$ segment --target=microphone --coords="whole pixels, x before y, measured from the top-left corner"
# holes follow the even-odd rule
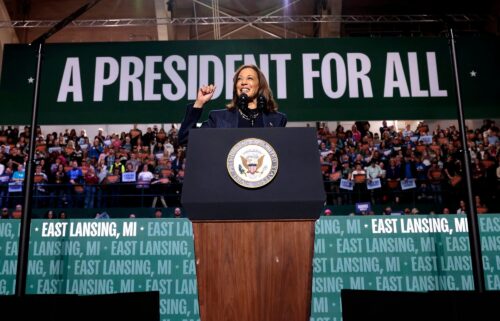
[[[243,93],[238,97],[237,101],[237,105],[239,109],[246,113],[248,111],[248,107],[249,99],[248,95],[244,93]]]
[[[261,112],[266,112],[267,108],[267,102],[266,98],[262,95],[259,95],[257,99],[257,109]]]

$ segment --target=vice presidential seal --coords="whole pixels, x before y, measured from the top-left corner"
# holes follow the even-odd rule
[[[277,173],[278,169],[278,159],[275,149],[267,142],[257,138],[248,138],[239,142],[232,147],[227,158],[227,167],[230,177],[238,184],[244,187],[251,188],[258,188],[266,185],[273,180]]]

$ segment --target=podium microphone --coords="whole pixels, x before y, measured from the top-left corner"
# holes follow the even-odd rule
[[[267,102],[266,98],[262,95],[259,95],[257,99],[257,109],[261,112],[266,112],[267,110]]]
[[[238,97],[237,101],[237,105],[240,110],[245,113],[248,113],[248,108],[249,98],[247,94],[243,93]]]

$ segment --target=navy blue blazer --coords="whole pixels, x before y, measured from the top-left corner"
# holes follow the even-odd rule
[[[237,128],[239,119],[237,109],[233,108],[234,109],[223,109],[210,111],[208,119],[202,123],[201,128]],[[187,142],[190,129],[195,128],[201,117],[204,108],[193,108],[193,104],[189,104],[187,107],[185,116],[180,128],[178,138],[181,145],[186,144]],[[264,127],[285,127],[288,119],[284,113],[276,112],[272,112],[270,113],[264,113],[263,116]]]

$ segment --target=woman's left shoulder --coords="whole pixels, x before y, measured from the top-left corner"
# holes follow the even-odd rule
[[[285,113],[279,111],[276,111],[268,113],[268,117],[271,117],[281,119],[286,119],[287,117]]]
[[[271,112],[267,114],[267,118],[274,127],[285,127],[287,123],[287,115],[281,112],[275,111],[276,112]]]

